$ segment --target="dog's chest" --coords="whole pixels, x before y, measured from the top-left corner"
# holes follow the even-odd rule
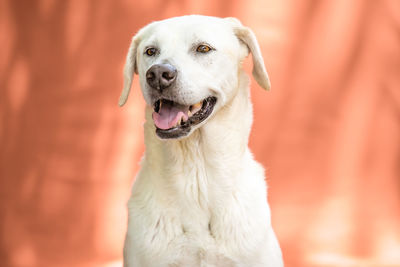
[[[166,217],[167,225],[169,222],[176,232],[165,232],[161,239],[168,244],[168,249],[162,252],[167,254],[171,253],[175,255],[170,262],[171,266],[234,266],[226,253],[230,249],[224,245],[229,244],[234,247],[234,241],[229,242],[218,240],[215,236],[221,236],[221,233],[215,233],[212,224],[219,220],[218,216],[213,215],[214,211],[211,206],[206,210],[204,205],[202,208],[202,200],[187,199],[186,202],[180,202],[179,207],[176,207],[176,216]],[[196,202],[196,206],[192,204]],[[181,229],[175,229],[181,227]]]
[[[235,241],[229,239],[233,236],[226,235],[218,230],[214,225],[224,225],[224,227],[232,229],[236,228],[237,220],[229,219],[229,213],[221,214],[215,201],[215,196],[218,192],[213,191],[213,187],[208,184],[207,175],[197,169],[192,175],[186,176],[184,182],[178,184],[162,202],[168,205],[160,205],[160,199],[154,196],[155,205],[151,208],[158,216],[147,218],[152,221],[148,224],[156,226],[151,231],[153,235],[147,237],[147,241],[141,241],[142,244],[152,244],[148,249],[151,254],[164,255],[161,257],[168,260],[167,266],[233,266],[227,252],[232,250],[235,246]],[[175,179],[180,179],[180,177],[175,177]],[[158,247],[158,251],[154,250]]]
[[[134,187],[129,207],[129,225],[125,248],[129,258],[140,260],[141,264],[131,266],[238,266],[239,261],[247,262],[254,254],[265,235],[265,226],[267,210],[262,183],[254,185],[248,177],[259,176],[262,182],[262,172],[255,168],[246,169],[250,164],[244,159],[238,163],[242,169],[237,168],[223,164],[214,165],[206,158],[202,158],[204,154],[194,150],[189,153],[182,153],[181,159],[165,154],[161,151],[156,155],[161,155],[163,159],[157,158],[145,162],[162,162],[157,168],[147,163],[143,165]],[[168,158],[169,162],[164,162],[164,158]],[[247,181],[239,183],[234,181]]]

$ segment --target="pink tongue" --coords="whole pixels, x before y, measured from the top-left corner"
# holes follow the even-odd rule
[[[178,121],[182,118],[183,121],[186,121],[188,119],[188,115],[187,115],[189,107],[170,102],[166,102],[164,103],[163,103],[158,113],[157,112],[153,112],[152,116],[155,124],[159,129],[164,129],[162,130],[169,129],[175,127]]]

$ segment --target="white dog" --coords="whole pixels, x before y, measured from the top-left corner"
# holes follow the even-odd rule
[[[270,84],[257,41],[252,31],[233,18],[219,18],[194,15],[168,19],[152,23],[140,30],[133,38],[130,46],[124,71],[124,87],[119,103],[121,107],[127,100],[134,72],[139,75],[142,92],[146,103],[145,143],[146,149],[128,204],[129,212],[128,228],[124,249],[124,267],[141,266],[148,267],[181,266],[261,266],[278,267],[283,266],[280,248],[271,225],[263,168],[254,159],[248,147],[248,141],[252,120],[252,107],[249,96],[249,80],[242,68],[242,61],[251,51],[254,66],[253,75],[262,88],[269,89]]]

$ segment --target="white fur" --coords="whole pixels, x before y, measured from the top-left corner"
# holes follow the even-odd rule
[[[263,167],[254,160],[247,145],[252,121],[252,107],[249,96],[248,78],[240,65],[250,50],[253,56],[254,67],[253,74],[262,87],[269,90],[269,81],[255,36],[250,29],[243,27],[237,19],[229,18],[225,19],[201,16],[185,16],[152,23],[140,30],[133,39],[128,54],[125,70],[125,85],[120,100],[120,106],[127,101],[133,72],[138,72],[143,95],[146,101],[145,145],[146,149],[141,165],[141,169],[136,178],[128,205],[129,219],[124,251],[124,267],[142,266],[146,267],[183,266],[260,266],[279,267],[283,266],[280,248],[271,226]],[[152,105],[151,90],[146,83],[145,74],[150,65],[167,62],[178,69],[176,85],[167,92],[169,96],[187,105],[193,104],[211,95],[219,98],[211,116],[192,130],[188,136],[178,139],[162,140],[156,136],[154,124],[151,117]],[[193,47],[202,42],[212,45],[216,50],[206,54],[197,54]],[[156,57],[147,57],[143,52],[149,45],[158,47],[160,51]]]

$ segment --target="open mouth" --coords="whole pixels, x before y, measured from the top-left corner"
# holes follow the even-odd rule
[[[165,139],[178,138],[187,135],[190,131],[192,126],[194,126],[200,123],[210,116],[218,98],[211,96],[195,104],[189,106],[180,104],[179,103],[164,99],[160,99],[154,103],[154,111],[152,115],[154,123],[156,127],[156,133],[160,138]]]

